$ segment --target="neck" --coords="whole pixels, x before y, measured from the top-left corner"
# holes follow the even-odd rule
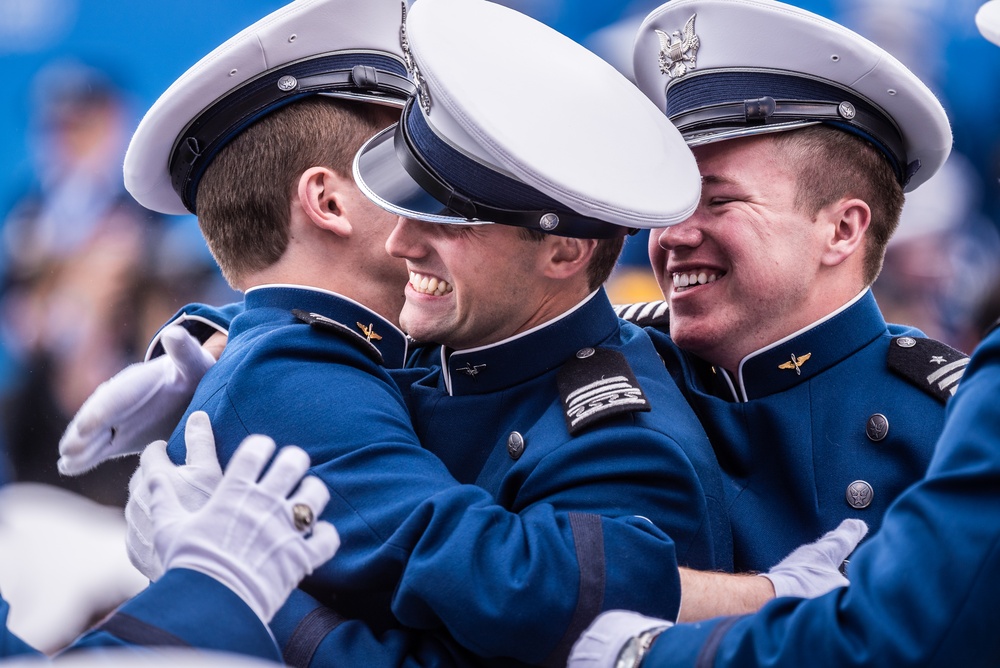
[[[250,275],[236,287],[242,291],[262,285],[275,284],[295,285],[334,292],[357,302],[398,326],[398,317],[404,301],[403,290],[404,283],[396,276],[372,276],[352,271],[348,263],[341,264],[328,261],[325,265],[317,262],[292,261],[287,251],[279,262],[266,269]]]

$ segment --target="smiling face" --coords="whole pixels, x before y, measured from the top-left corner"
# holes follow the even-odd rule
[[[439,343],[454,349],[465,349],[495,343],[543,322],[561,313],[564,307],[561,298],[549,299],[554,286],[544,275],[550,240],[526,240],[518,228],[501,225],[459,225],[430,223],[401,218],[386,243],[386,249],[392,256],[406,259],[410,277],[405,289],[405,302],[399,318],[402,329],[418,341]]]
[[[734,371],[744,356],[803,328],[844,303],[831,304],[831,298],[823,294],[822,259],[829,227],[819,223],[796,203],[796,162],[780,152],[767,135],[719,142],[693,149],[703,178],[702,198],[696,213],[685,222],[650,235],[649,256],[658,282],[670,306],[670,335],[679,346],[718,366]]]

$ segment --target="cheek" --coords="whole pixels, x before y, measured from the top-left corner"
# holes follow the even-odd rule
[[[651,233],[648,245],[648,253],[650,264],[658,280],[661,276],[666,263],[667,251],[660,246],[658,242],[658,235]]]

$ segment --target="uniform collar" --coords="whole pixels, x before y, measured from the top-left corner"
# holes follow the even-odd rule
[[[349,298],[327,290],[305,286],[278,284],[267,284],[248,289],[245,294],[245,303],[247,311],[258,308],[277,308],[287,310],[297,309],[310,313],[314,313],[338,322],[378,349],[387,368],[402,368],[407,354],[407,338],[399,328],[370,309]]]
[[[441,352],[442,373],[446,389],[451,395],[484,394],[515,386],[559,367],[579,350],[596,345],[613,334],[619,326],[619,321],[603,288],[592,293],[569,311],[543,324],[497,343],[477,348],[455,351],[442,347]]]
[[[750,354],[740,362],[738,375],[734,378],[727,372],[718,369],[714,383],[728,385],[731,395],[738,401],[746,401],[784,391],[808,380],[853,354],[886,331],[886,323],[870,290],[866,289],[856,297],[836,311],[785,338]]]

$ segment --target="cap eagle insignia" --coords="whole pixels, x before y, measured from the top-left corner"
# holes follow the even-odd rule
[[[811,358],[811,353],[807,353],[804,355],[797,357],[793,354],[791,356],[791,360],[783,363],[778,366],[779,369],[786,370],[794,369],[797,375],[801,375],[801,371],[800,369],[803,364]]]
[[[406,1],[402,1],[402,14],[400,30],[400,45],[403,52],[404,62],[417,88],[417,99],[425,114],[430,114],[431,100],[425,78],[423,77],[412,54],[406,28],[407,8]]]
[[[654,29],[659,38],[661,47],[658,60],[661,72],[665,74],[671,79],[681,77],[696,68],[696,62],[697,52],[700,46],[700,39],[695,33],[695,13],[686,23],[683,29],[683,37],[679,31],[673,31],[669,36],[665,31]]]

